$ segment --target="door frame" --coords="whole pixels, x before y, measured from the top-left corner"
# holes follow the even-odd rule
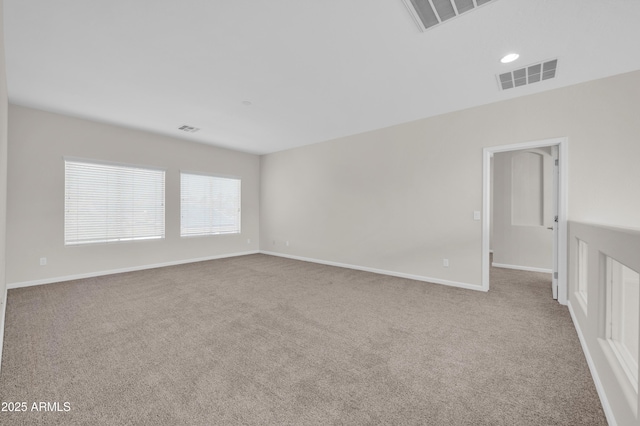
[[[568,253],[567,228],[568,198],[568,141],[567,137],[562,137],[535,141],[488,147],[483,148],[483,199],[482,232],[482,290],[489,291],[490,284],[490,223],[492,211],[491,201],[491,158],[495,153],[553,146],[558,146],[559,167],[558,180],[558,220],[557,224],[558,232],[557,250],[558,280],[558,302],[567,306],[568,299],[567,270],[568,266],[567,257]]]

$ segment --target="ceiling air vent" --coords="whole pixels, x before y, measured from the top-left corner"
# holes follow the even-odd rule
[[[556,74],[558,59],[554,59],[545,62],[531,65],[509,72],[497,75],[501,89],[505,90],[554,78]]]
[[[200,130],[200,128],[197,128],[192,126],[184,125],[183,125],[178,128],[178,129],[188,133],[194,133]]]
[[[424,31],[445,21],[460,15],[473,9],[496,0],[403,0],[421,31]]]

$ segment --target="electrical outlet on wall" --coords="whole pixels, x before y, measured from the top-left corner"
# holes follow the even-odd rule
[[[45,257],[41,257],[39,260],[39,262],[40,266],[44,266],[47,265],[47,258]]]
[[[449,267],[449,259],[445,259],[447,258],[443,259],[443,267]]]

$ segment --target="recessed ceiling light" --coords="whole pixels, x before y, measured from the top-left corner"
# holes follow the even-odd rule
[[[506,55],[501,59],[502,64],[503,63],[509,63],[514,61],[519,58],[519,54],[515,53],[511,53]]]

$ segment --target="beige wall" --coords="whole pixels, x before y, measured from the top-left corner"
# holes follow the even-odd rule
[[[6,212],[7,178],[7,121],[8,99],[6,81],[5,56],[4,48],[3,9],[3,2],[0,0],[0,362],[2,357],[2,346],[3,340],[6,287],[5,273],[6,269]]]
[[[175,262],[258,250],[259,227],[259,156],[252,155],[46,112],[13,105],[9,106],[9,145],[7,233],[7,283],[13,284],[150,265]],[[64,156],[68,156],[166,168],[166,238],[162,240],[129,242],[69,247],[64,247]],[[179,174],[181,170],[238,176],[242,177],[242,234],[185,238],[179,237],[180,217]],[[47,257],[47,266],[39,266],[39,257]]]
[[[473,220],[473,210],[482,210],[482,147],[511,144],[566,136],[569,141],[569,219],[640,229],[640,198],[629,186],[640,181],[640,168],[636,166],[640,154],[638,109],[640,105],[640,71],[422,120],[353,136],[263,156],[261,162],[261,249],[278,253],[481,286],[481,222]],[[443,257],[450,260],[449,269],[442,266]]]

